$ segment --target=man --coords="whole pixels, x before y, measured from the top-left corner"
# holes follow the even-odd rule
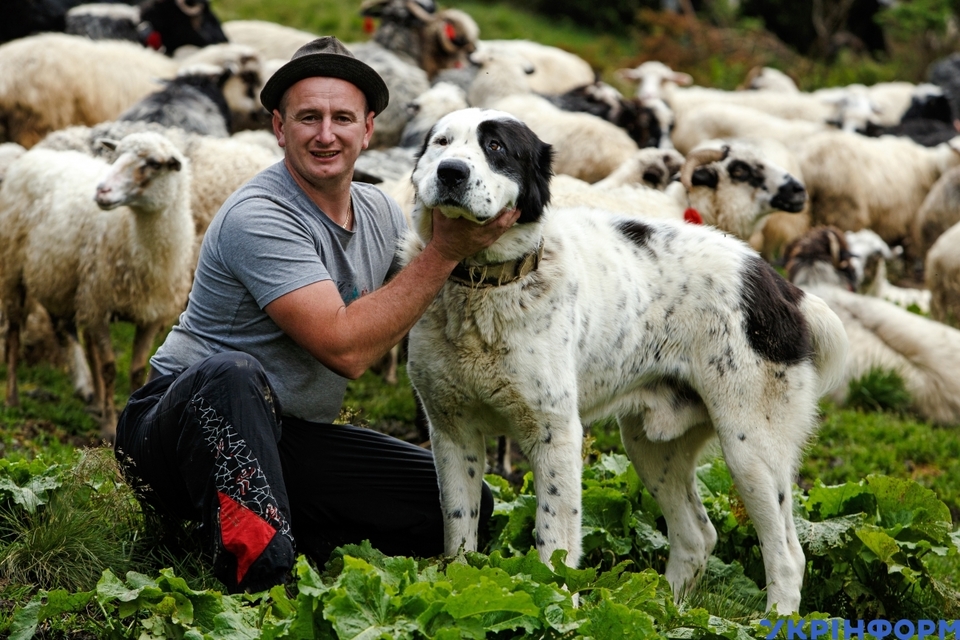
[[[338,415],[348,378],[356,378],[403,337],[429,305],[458,262],[492,244],[518,218],[518,211],[506,211],[490,224],[481,226],[433,213],[433,237],[422,253],[384,285],[405,223],[397,205],[373,186],[352,182],[353,164],[372,136],[375,116],[387,105],[388,93],[382,79],[331,36],[307,44],[265,84],[260,99],[273,114],[273,126],[285,160],[263,171],[227,200],[206,232],[187,309],[152,360],[151,381],[132,396],[118,423],[116,454],[141,495],[163,514],[198,522],[214,557],[214,573],[232,591],[258,591],[285,580],[298,552],[322,561],[335,545],[368,539],[385,552],[435,556],[443,551],[443,535],[436,472],[429,452],[370,430],[330,424]],[[482,510],[489,514],[493,501],[488,494]]]

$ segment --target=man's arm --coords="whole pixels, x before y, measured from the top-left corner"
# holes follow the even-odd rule
[[[380,358],[408,332],[434,299],[457,263],[491,245],[518,219],[519,211],[511,210],[482,226],[463,219],[449,219],[438,212],[433,213],[433,237],[421,253],[384,286],[352,302],[349,306],[345,305],[334,283],[329,280],[314,283],[288,293],[269,303],[264,309],[283,331],[329,369],[347,378],[355,379]]]

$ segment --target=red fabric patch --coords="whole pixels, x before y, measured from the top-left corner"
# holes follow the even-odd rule
[[[261,554],[277,532],[273,527],[248,508],[238,503],[222,492],[218,492],[220,507],[220,519],[221,535],[224,548],[237,558],[237,582],[240,583],[251,565]]]
[[[363,19],[363,31],[366,33],[371,34],[375,31],[374,23],[373,19],[368,16]]]
[[[456,32],[453,26],[449,22],[445,24],[445,34],[448,40],[453,41],[456,37]]]
[[[159,51],[163,46],[161,34],[157,31],[151,31],[146,39],[146,46],[152,49]]]
[[[702,225],[703,221],[701,214],[697,210],[693,208],[687,208],[684,212],[683,216],[684,220],[688,223]]]

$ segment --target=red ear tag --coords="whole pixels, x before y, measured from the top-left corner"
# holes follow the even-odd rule
[[[374,32],[375,28],[373,19],[370,16],[364,17],[363,24],[363,31],[366,33],[371,34]]]
[[[683,217],[685,222],[692,224],[703,225],[703,220],[701,214],[697,210],[693,208],[687,208],[684,212]]]
[[[445,25],[445,35],[447,39],[453,41],[456,37],[456,32],[453,26],[448,22]]]
[[[163,47],[162,41],[162,37],[158,31],[155,30],[150,32],[146,39],[146,46],[152,49],[159,51]]]

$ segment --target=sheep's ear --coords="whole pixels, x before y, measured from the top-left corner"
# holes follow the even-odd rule
[[[97,144],[98,144],[112,151],[116,149],[120,141],[106,138],[100,138],[97,140]]]
[[[168,168],[172,171],[180,171],[182,168],[182,164],[179,159],[175,158],[171,158],[166,163]]]
[[[692,186],[705,186],[712,189],[716,189],[718,182],[718,174],[716,169],[707,167],[698,167],[693,173],[691,182]]]

